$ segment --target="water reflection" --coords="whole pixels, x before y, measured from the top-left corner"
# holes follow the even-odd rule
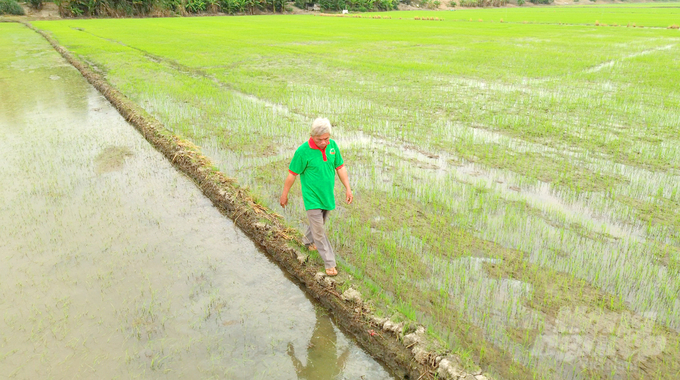
[[[88,108],[88,99],[80,84],[82,78],[72,66],[56,54],[45,54],[45,41],[41,37],[30,34],[26,27],[20,24],[3,24],[0,33],[6,43],[0,46],[0,125],[7,127],[12,126],[12,131],[21,132],[26,124],[26,115],[42,108],[53,108],[69,114],[74,122],[84,122]],[[15,47],[22,46],[21,50]],[[41,120],[43,124],[47,121]]]
[[[290,357],[296,373],[299,379],[312,380],[328,380],[338,378],[343,371],[349,354],[349,347],[344,348],[341,354],[338,356],[336,333],[329,316],[317,309],[316,312],[317,317],[313,334],[307,346],[306,366],[297,357],[292,342],[288,342],[287,353]]]

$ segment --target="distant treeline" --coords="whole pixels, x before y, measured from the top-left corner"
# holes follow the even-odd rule
[[[287,0],[58,0],[54,3],[58,5],[62,17],[72,17],[85,16],[92,17],[157,16],[186,15],[200,13],[216,13],[221,12],[230,14],[264,12],[281,12],[293,10],[286,6]],[[399,0],[295,0],[295,6],[304,10],[308,3],[316,3],[325,11],[340,11],[344,9],[363,12],[376,10],[384,11],[396,9],[399,4]]]
[[[185,15],[203,13],[216,13],[220,12],[232,14],[241,13],[252,13],[256,11],[283,12],[285,8],[286,0],[60,0],[54,1],[59,7],[62,17],[95,16],[119,17],[124,16],[158,16]]]
[[[287,0],[60,0],[54,1],[59,7],[62,17],[93,16],[117,17],[128,16],[156,16],[185,15],[203,13],[216,13],[221,12],[231,14],[254,13],[258,11],[271,12],[293,11],[286,6]],[[400,0],[295,0],[295,5],[304,10],[307,3],[316,3],[325,11],[339,11],[345,9],[356,11],[387,10],[397,9]]]
[[[375,10],[385,11],[390,10],[396,10],[400,0],[315,0],[295,0],[295,6],[304,10],[306,4],[311,3],[315,3],[319,4],[320,8],[325,11],[339,11],[344,10],[365,12]]]
[[[287,4],[289,0],[54,0],[62,17],[76,17],[80,16],[91,17],[161,16],[186,15],[204,13],[250,14],[260,11],[281,13],[293,10]],[[458,0],[458,4],[453,0],[294,0],[295,6],[304,10],[308,4],[318,4],[322,11],[337,11],[346,10],[362,12],[396,10],[400,2],[407,4],[417,4],[424,8],[436,9],[443,2],[452,7],[458,6],[467,7],[491,7],[504,6],[508,4],[508,0]],[[20,15],[24,13],[16,0],[0,0],[0,14],[15,14]],[[43,0],[25,0],[28,4],[37,9],[42,7]],[[551,4],[555,0],[527,0],[533,3],[542,4]],[[676,2],[680,0],[653,0],[663,2]],[[526,0],[517,0],[518,5],[523,5]]]

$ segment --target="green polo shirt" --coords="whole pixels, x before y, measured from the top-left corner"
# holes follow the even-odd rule
[[[296,151],[289,167],[289,171],[295,175],[300,175],[302,193],[305,209],[310,210],[314,209],[331,210],[335,209],[334,187],[336,170],[342,167],[344,163],[339,149],[335,141],[331,139],[329,143],[324,150],[320,150],[311,138],[308,142],[303,143]]]

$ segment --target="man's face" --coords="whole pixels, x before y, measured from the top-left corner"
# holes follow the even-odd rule
[[[314,142],[317,146],[318,148],[323,149],[329,144],[330,136],[329,132],[321,135],[311,137]]]

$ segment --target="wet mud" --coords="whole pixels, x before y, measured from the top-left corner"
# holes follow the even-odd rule
[[[133,156],[133,152],[127,147],[113,146],[108,146],[95,158],[96,166],[96,172],[101,173],[120,170],[124,166],[125,160],[128,157]]]

